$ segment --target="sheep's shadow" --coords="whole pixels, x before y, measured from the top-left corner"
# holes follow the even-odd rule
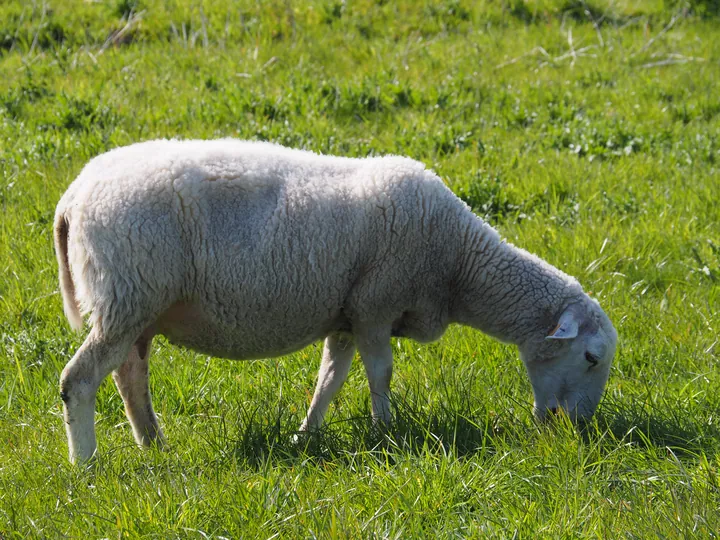
[[[360,453],[378,454],[385,461],[393,461],[397,456],[410,454],[437,453],[459,457],[496,453],[499,447],[508,447],[538,436],[545,430],[573,430],[582,443],[595,446],[608,453],[615,452],[620,445],[632,445],[642,448],[669,448],[678,458],[692,458],[702,453],[709,455],[717,453],[720,430],[712,424],[701,425],[671,411],[649,412],[640,406],[605,403],[588,425],[572,426],[567,420],[557,425],[537,424],[526,409],[518,408],[500,413],[477,406],[450,406],[416,407],[417,403],[395,399],[394,404],[394,422],[386,430],[373,423],[368,410],[356,417],[330,421],[321,430],[308,434],[292,431],[301,422],[289,404],[277,404],[272,408],[260,406],[242,412],[231,435],[218,433],[212,438],[222,454],[242,461],[253,467],[263,467],[269,460],[300,460],[340,462],[353,460]]]

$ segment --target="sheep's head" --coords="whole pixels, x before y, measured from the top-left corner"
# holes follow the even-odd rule
[[[534,409],[537,419],[544,420],[550,414],[564,410],[573,421],[590,419],[596,409],[606,384],[617,341],[617,334],[611,322],[596,301],[585,295],[581,300],[568,306],[550,330],[545,329],[520,347],[520,354],[530,378],[535,398]]]

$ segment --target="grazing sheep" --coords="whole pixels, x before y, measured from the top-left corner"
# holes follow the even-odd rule
[[[451,322],[469,325],[518,346],[534,390],[536,416],[563,407],[572,418],[591,417],[600,399],[616,346],[616,332],[597,302],[588,297],[575,280],[534,256],[503,241],[421,163],[402,157],[353,159],[318,155],[270,144],[231,140],[175,141],[160,140],[115,149],[92,160],[60,200],[55,217],[55,243],[65,312],[74,329],[82,328],[82,314],[88,313],[92,331],[62,373],[60,382],[71,461],[85,461],[95,453],[94,412],[97,386],[112,371],[136,439],[142,445],[163,441],[148,389],[148,361],[153,335],[163,334],[172,342],[215,356],[239,359],[274,357],[293,352],[321,339],[326,339],[316,390],[301,430],[310,430],[320,425],[332,398],[345,381],[357,346],[369,380],[373,416],[384,423],[390,421],[389,388],[392,370],[391,336],[407,337],[423,342],[438,339]]]

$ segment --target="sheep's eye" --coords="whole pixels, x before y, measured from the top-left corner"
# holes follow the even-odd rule
[[[589,352],[585,352],[585,360],[591,364],[590,368],[594,367],[598,364],[599,360],[598,358]]]

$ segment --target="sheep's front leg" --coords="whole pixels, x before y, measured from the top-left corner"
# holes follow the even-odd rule
[[[388,425],[391,419],[389,394],[393,360],[390,338],[390,328],[386,329],[369,329],[359,332],[355,335],[357,344],[367,375],[371,394],[372,414],[374,419]]]
[[[133,346],[127,359],[120,367],[113,372],[113,378],[124,402],[126,415],[131,425],[136,442],[143,446],[148,446],[152,443],[162,444],[164,438],[152,405],[148,382],[149,374],[149,360],[152,338],[141,337]]]
[[[309,431],[320,427],[330,403],[337,392],[342,386],[347,378],[355,350],[355,346],[351,336],[340,334],[332,334],[326,338],[315,392],[305,419],[300,427],[300,431]]]
[[[64,403],[64,417],[69,446],[69,456],[72,463],[88,461],[96,451],[96,442],[94,420],[96,392],[103,379],[126,359],[133,341],[108,341],[93,330],[77,352],[63,370],[60,383],[61,397]]]

